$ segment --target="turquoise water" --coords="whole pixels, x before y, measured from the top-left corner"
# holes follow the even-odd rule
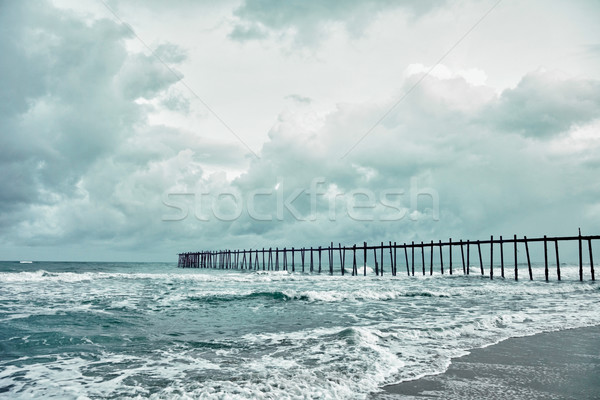
[[[600,324],[600,291],[597,283],[577,281],[577,267],[563,266],[564,282],[542,282],[543,269],[536,265],[534,282],[483,278],[473,275],[401,277],[360,277],[291,273],[177,269],[174,264],[144,263],[43,263],[25,264],[2,262],[0,266],[0,397],[21,398],[367,398],[380,390],[383,385],[445,370],[452,357],[462,355],[471,348],[489,345],[509,337],[528,335],[543,331]],[[524,279],[526,267],[519,272]]]

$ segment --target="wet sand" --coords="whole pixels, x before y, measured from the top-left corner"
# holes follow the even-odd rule
[[[453,359],[449,369],[444,373],[394,385],[384,386],[384,392],[373,396],[378,399],[411,399],[432,398],[457,399],[600,399],[600,326],[590,327],[538,334],[533,336],[509,339],[489,347],[472,350],[469,355]]]

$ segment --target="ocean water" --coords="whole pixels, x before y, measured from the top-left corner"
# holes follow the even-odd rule
[[[479,276],[445,275],[406,277],[399,266],[399,276],[335,276],[295,273],[179,269],[173,264],[147,263],[44,263],[25,264],[2,262],[0,266],[0,397],[13,398],[228,398],[368,398],[376,396],[384,385],[446,370],[452,357],[463,355],[470,349],[490,345],[507,338],[569,328],[600,324],[600,289],[597,283],[577,281],[577,266],[563,265],[563,282],[543,282],[543,267],[535,265],[535,281],[491,279]],[[520,267],[520,278],[525,278],[526,266]]]

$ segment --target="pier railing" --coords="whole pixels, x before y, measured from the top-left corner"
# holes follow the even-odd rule
[[[588,262],[591,280],[595,281],[592,245],[592,241],[600,239],[600,235],[582,236],[580,232],[577,236],[518,238],[516,234],[511,238],[495,238],[491,236],[489,240],[459,240],[437,241],[414,243],[382,242],[378,245],[361,245],[344,246],[331,242],[329,246],[323,247],[297,248],[293,247],[231,250],[215,250],[183,253],[179,254],[178,267],[185,268],[239,269],[246,270],[281,271],[321,273],[326,272],[333,276],[335,260],[339,261],[341,276],[346,274],[346,265],[351,266],[351,275],[367,274],[367,264],[370,253],[375,274],[382,277],[385,273],[394,276],[398,275],[398,252],[404,260],[407,276],[414,276],[416,267],[418,274],[419,265],[423,275],[434,273],[434,253],[439,252],[438,266],[442,275],[446,272],[450,275],[454,273],[457,266],[453,264],[453,252],[460,252],[460,261],[458,266],[464,275],[470,275],[472,267],[471,262],[472,251],[477,250],[479,273],[485,276],[485,266],[487,265],[490,279],[494,279],[494,251],[496,246],[500,259],[500,276],[505,279],[505,274],[519,280],[518,257],[518,246],[525,249],[529,279],[533,280],[532,266],[528,244],[535,242],[543,242],[544,250],[544,274],[546,282],[550,279],[551,271],[549,254],[554,246],[554,258],[551,269],[555,268],[557,280],[561,280],[561,268],[559,252],[559,242],[578,241],[579,280],[584,281],[584,266],[583,255],[585,246],[589,255]],[[504,257],[504,246],[513,244],[514,261],[508,262]],[[483,262],[481,246],[489,246],[489,264]],[[357,264],[357,252],[362,254],[362,266]],[[444,266],[444,252],[448,256],[446,270]],[[347,254],[351,257],[346,261]]]

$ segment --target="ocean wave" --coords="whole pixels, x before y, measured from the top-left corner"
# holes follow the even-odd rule
[[[256,300],[269,300],[279,302],[295,301],[316,302],[332,302],[377,300],[382,301],[394,300],[405,297],[452,297],[449,293],[441,291],[423,290],[418,291],[414,290],[383,291],[377,290],[339,291],[326,290],[322,291],[312,290],[287,290],[279,291],[254,291],[243,293],[236,291],[230,291],[197,293],[187,297],[187,300],[194,302],[202,302],[207,304],[225,302]]]

